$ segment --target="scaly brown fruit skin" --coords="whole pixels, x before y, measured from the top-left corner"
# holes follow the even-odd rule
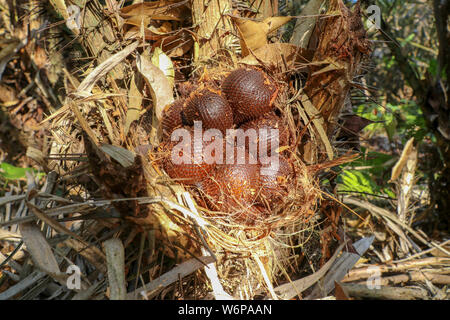
[[[278,93],[278,88],[269,78],[265,73],[259,70],[250,68],[240,68],[230,73],[225,79],[222,84],[222,91],[233,109],[235,123],[239,124],[246,121],[257,118],[271,111],[274,107],[273,103]]]
[[[210,174],[216,164],[209,164],[205,162],[205,158],[203,154],[203,148],[206,144],[202,142],[201,148],[197,150],[194,141],[194,136],[192,128],[189,132],[191,141],[182,140],[178,141],[168,141],[161,146],[160,148],[166,152],[162,161],[163,166],[168,175],[173,179],[178,180],[182,183],[188,185],[193,185],[201,181]],[[183,157],[183,150],[191,150],[190,158],[188,154],[185,155],[190,159],[190,163],[183,163],[179,164],[174,162],[172,158],[172,153],[177,152],[179,157]],[[202,155],[198,162],[194,158],[195,151]]]
[[[282,119],[272,112],[271,112],[261,117],[242,124],[239,128],[244,130],[253,129],[257,132],[257,140],[253,139],[251,142],[257,144],[257,151],[259,156],[260,145],[267,146],[265,156],[270,156],[271,152],[272,145],[272,141],[275,141],[276,135],[272,135],[270,130],[274,129],[278,130],[278,147],[285,146],[289,145],[289,137],[290,135],[288,127],[283,123]],[[259,129],[267,129],[267,136],[263,136],[259,134]],[[248,151],[249,145],[246,139],[246,148]]]
[[[217,129],[225,133],[226,129],[232,128],[233,124],[233,113],[231,108],[226,99],[222,97],[220,92],[211,88],[208,88],[193,92],[186,101],[185,106],[181,114],[184,123],[192,126],[194,121],[202,121],[202,125],[203,129],[208,129],[212,128]]]
[[[261,175],[261,163],[255,160],[260,157],[269,156],[275,136],[271,136],[270,129],[278,129],[279,146],[289,145],[289,129],[273,111],[273,104],[278,92],[277,87],[264,72],[253,68],[241,68],[230,73],[222,83],[221,90],[213,85],[201,85],[193,90],[188,90],[189,96],[175,102],[164,112],[162,122],[163,133],[166,138],[165,143],[160,149],[170,153],[163,158],[162,165],[170,177],[186,185],[195,185],[202,196],[199,200],[211,209],[229,214],[230,222],[251,225],[268,216],[272,208],[288,194],[288,181],[293,174],[292,164],[280,154],[278,170],[272,169]],[[184,164],[174,164],[170,156],[176,146],[180,149],[179,143],[167,141],[173,130],[185,126],[190,126],[191,145],[184,141],[184,148],[194,147],[192,123],[198,120],[202,121],[203,130],[214,128],[224,132],[239,123],[242,130],[255,129],[257,149],[257,154],[249,154],[249,141],[246,141],[244,146],[235,146],[234,141],[223,141],[223,164],[206,164],[204,150],[199,150],[202,156],[200,163]],[[234,150],[234,161],[227,165],[226,152],[229,146]],[[246,162],[242,164],[237,161],[238,150],[243,151]],[[260,155],[259,148],[264,143],[267,147],[268,155]],[[269,129],[267,138],[259,136],[259,129]]]
[[[259,165],[255,164],[226,164],[217,166],[214,178],[218,181],[221,188],[227,195],[231,196],[231,200],[237,203],[250,204],[255,201],[260,185]]]
[[[294,172],[292,164],[288,159],[280,155],[279,160],[278,170],[272,169],[268,168],[264,173],[267,174],[261,174],[261,186],[260,197],[262,202],[272,205],[280,201],[288,195],[289,187],[291,185]]]
[[[224,157],[224,164],[217,164],[210,176],[206,177],[201,182],[197,184],[197,187],[203,195],[205,200],[209,207],[222,212],[229,212],[242,218],[251,212],[255,213],[251,208],[256,202],[260,186],[260,166],[252,156],[244,152],[244,159],[238,159],[238,149],[245,151],[244,148],[234,147],[234,156],[232,163],[227,164]]]
[[[181,114],[184,104],[184,99],[179,99],[164,109],[161,121],[162,135],[164,140],[169,139],[172,132],[177,128],[182,127],[183,124]]]
[[[250,164],[227,164],[217,165],[210,177],[207,177],[196,186],[204,196],[205,202],[213,209],[224,212],[229,212],[231,221],[251,224],[252,222],[266,214],[263,207],[255,207],[256,201],[260,187],[260,166],[257,164]]]

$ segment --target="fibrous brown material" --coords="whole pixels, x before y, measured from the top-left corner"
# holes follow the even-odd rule
[[[278,89],[274,83],[269,78],[266,74],[259,70],[248,68],[241,68],[231,72],[224,80],[222,86],[222,90],[231,106],[234,113],[236,123],[241,123],[248,120],[257,118],[272,110],[274,106],[273,103],[278,93]]]
[[[339,14],[329,15],[317,30],[320,31],[320,39],[316,50],[315,51],[310,74],[305,86],[304,91],[309,98],[311,102],[321,114],[325,121],[327,134],[331,135],[335,128],[336,118],[342,109],[345,100],[353,84],[352,82],[354,77],[359,74],[361,62],[364,57],[370,53],[371,47],[361,20],[360,3],[357,3],[353,12],[348,9],[341,0],[334,0],[329,3],[328,13],[334,13],[339,12]],[[329,69],[329,72],[319,72],[325,69]]]
[[[232,11],[232,1],[230,0],[212,1],[192,0],[193,25],[198,27],[195,32],[199,42],[199,50],[198,59],[202,59],[206,60],[212,58],[220,50],[229,47],[233,40],[234,36],[233,27],[231,19],[227,13]]]

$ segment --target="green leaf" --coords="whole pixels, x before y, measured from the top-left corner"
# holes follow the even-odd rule
[[[383,179],[383,177],[387,177],[391,167],[395,163],[395,159],[392,155],[375,152],[367,152],[365,148],[361,146],[361,154],[364,154],[365,156],[352,162],[350,169],[348,164],[341,166],[345,168],[338,177],[337,182],[339,183],[338,190],[342,192],[351,192],[364,193],[376,195],[386,195],[395,199],[395,193],[390,188],[386,181],[387,178]]]
[[[345,170],[341,175],[342,180],[342,184],[340,188],[341,191],[355,191],[368,193],[373,194],[377,193],[379,188],[377,186],[372,180],[370,175],[366,172],[362,171],[350,170]]]
[[[437,70],[438,64],[437,59],[433,58],[431,58],[428,63],[429,67],[428,66],[428,70],[433,77],[434,79],[437,75]]]
[[[397,125],[398,123],[395,117],[393,117],[391,121],[390,121],[386,124],[385,125],[386,132],[388,136],[390,141],[393,141],[393,138],[394,136],[398,131]]]
[[[406,38],[402,41],[401,40],[401,45],[403,46],[408,43],[412,41],[414,39],[415,35],[414,33],[412,34],[411,34]]]
[[[26,178],[26,173],[27,171],[31,173],[37,173],[37,170],[35,170],[31,168],[22,168],[14,166],[3,161],[0,165],[0,176],[7,180],[17,180]],[[44,175],[42,172],[40,175]]]

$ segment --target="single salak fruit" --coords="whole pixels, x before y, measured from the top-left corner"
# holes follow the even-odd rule
[[[278,91],[277,87],[264,72],[256,69],[248,68],[240,68],[230,73],[225,79],[222,84],[222,91],[231,106],[233,110],[235,123],[239,124],[248,120],[257,118],[272,110],[274,106],[274,101],[277,95]]]

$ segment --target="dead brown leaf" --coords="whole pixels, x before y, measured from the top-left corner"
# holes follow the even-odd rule
[[[240,62],[251,65],[257,65],[261,63],[268,66],[283,67],[290,69],[294,68],[299,69],[302,64],[306,64],[312,57],[312,52],[298,47],[292,44],[284,43],[270,43],[254,51],[249,55],[242,59]]]
[[[246,56],[250,54],[250,52],[258,49],[262,47],[268,43],[268,34],[274,31],[293,18],[289,17],[270,17],[261,22],[240,18],[232,15],[232,19],[236,26],[240,35],[242,52],[242,56]]]
[[[18,225],[21,233],[28,252],[29,252],[36,266],[41,270],[49,274],[54,275],[58,275],[60,272],[59,266],[53,253],[52,249],[40,229],[35,222],[30,222]]]
[[[171,20],[180,21],[184,19],[189,15],[189,11],[187,5],[187,1],[168,1],[162,0],[160,1],[139,3],[124,7],[121,11],[121,16],[124,18],[135,18],[139,17],[146,18],[150,18],[156,20]],[[138,18],[139,22],[142,18]]]
[[[124,131],[125,137],[128,133],[129,129],[132,122],[138,120],[142,109],[142,102],[143,98],[141,92],[141,90],[136,83],[137,78],[134,74],[131,79],[130,88],[128,94],[128,105],[125,124]]]
[[[407,161],[408,157],[412,151],[414,146],[413,144],[414,140],[414,138],[410,138],[412,139],[409,139],[405,146],[403,150],[400,158],[397,162],[392,169],[390,182],[391,182],[397,179],[402,171]]]
[[[155,114],[158,119],[161,119],[163,110],[166,106],[170,104],[174,101],[173,94],[173,89],[169,82],[169,81],[165,74],[157,67],[151,63],[149,58],[138,54],[136,58],[136,64],[139,71],[144,77],[151,90],[152,97]]]
[[[170,57],[178,57],[182,56],[188,52],[194,46],[194,41],[190,33],[184,30],[181,30],[165,37],[161,37],[155,42],[154,47],[161,47],[162,51],[166,53]]]

